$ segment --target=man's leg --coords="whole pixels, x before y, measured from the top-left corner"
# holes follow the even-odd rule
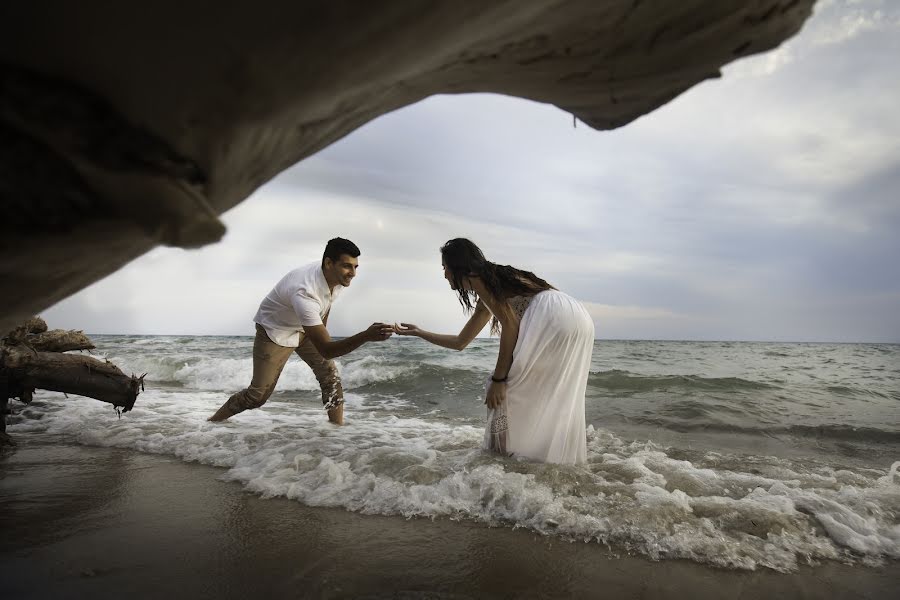
[[[263,405],[272,393],[285,364],[294,349],[277,345],[269,339],[263,327],[257,324],[253,350],[253,373],[251,383],[249,387],[231,396],[214,415],[210,416],[209,421],[223,421],[245,410],[257,408]]]
[[[343,410],[344,402],[342,386],[336,365],[333,360],[326,359],[321,356],[309,339],[304,337],[295,352],[310,366],[320,385],[322,393],[322,400],[330,421],[339,425],[343,425]]]

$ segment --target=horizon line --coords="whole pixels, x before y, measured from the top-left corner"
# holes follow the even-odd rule
[[[684,342],[707,343],[778,343],[801,344],[867,344],[900,345],[900,340],[894,341],[872,341],[868,340],[848,341],[818,340],[768,340],[699,338],[695,339],[679,338],[613,338],[595,337],[593,341],[626,342]],[[83,332],[89,336],[117,336],[150,337],[236,337],[254,338],[249,334],[203,334],[181,333],[93,333]],[[476,340],[500,339],[496,336],[476,336]],[[332,339],[343,339],[350,336],[334,335]],[[398,340],[404,337],[416,338],[416,336],[397,336]]]

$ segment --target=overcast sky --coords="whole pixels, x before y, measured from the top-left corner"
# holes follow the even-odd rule
[[[495,95],[436,96],[378,119],[288,171],[223,216],[229,231],[221,243],[195,251],[159,248],[42,314],[51,327],[83,329],[90,333],[203,334],[252,335],[252,318],[261,299],[287,270],[320,258],[327,239],[339,235],[354,240],[362,250],[359,275],[334,308],[329,327],[333,335],[351,335],[374,321],[409,321],[439,332],[457,332],[466,319],[442,276],[438,247],[451,237],[470,237],[493,261],[530,269],[586,304],[594,318],[599,338],[900,342],[900,1],[821,1],[801,33],[777,50],[727,65],[722,78],[702,83],[661,108],[616,131],[597,132],[582,124],[573,129],[571,116],[551,106]]]

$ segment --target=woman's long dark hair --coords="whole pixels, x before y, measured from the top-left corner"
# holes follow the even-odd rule
[[[532,272],[520,270],[508,265],[501,265],[487,261],[479,247],[466,238],[455,238],[444,244],[440,249],[443,261],[449,271],[453,286],[466,313],[472,313],[478,300],[477,292],[464,289],[463,280],[474,275],[480,278],[489,292],[500,301],[519,295],[530,296],[542,291],[555,288]],[[491,322],[491,334],[499,333],[499,321],[495,315]]]

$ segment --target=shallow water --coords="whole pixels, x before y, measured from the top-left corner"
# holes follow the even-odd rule
[[[338,360],[347,394],[347,427],[326,424],[315,377],[299,359],[291,359],[268,405],[217,425],[204,421],[229,395],[249,382],[251,338],[93,336],[100,353],[128,372],[147,373],[147,388],[132,411],[119,418],[110,406],[91,400],[40,391],[32,406],[14,404],[9,433],[33,432],[84,445],[116,447],[173,456],[223,468],[222,477],[264,497],[280,496],[314,506],[342,507],[359,513],[449,518],[531,530],[657,558],[684,558],[728,568],[792,570],[801,564],[831,559],[877,565],[900,557],[900,345],[597,341],[587,393],[588,463],[572,467],[536,464],[488,455],[479,450],[483,424],[482,385],[497,353],[497,340],[476,340],[464,353],[446,351],[406,337],[368,345]]]

